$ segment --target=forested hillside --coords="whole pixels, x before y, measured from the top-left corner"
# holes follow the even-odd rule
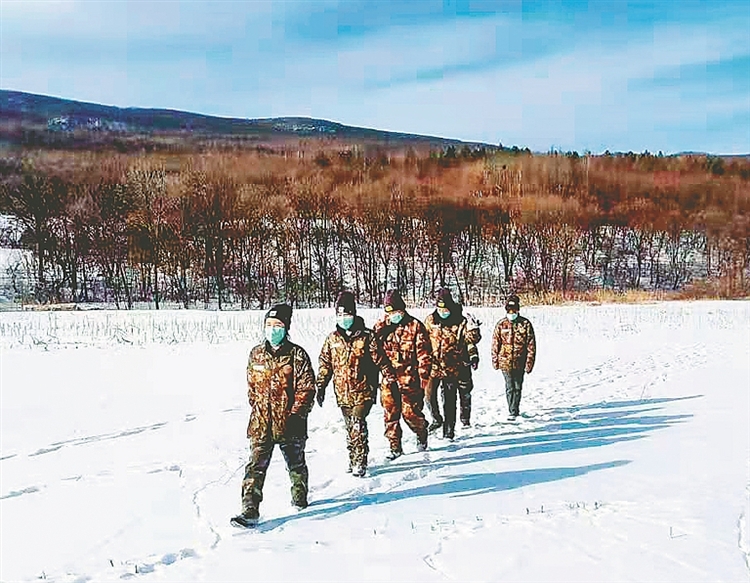
[[[451,285],[468,304],[495,304],[506,291],[569,294],[592,289],[691,290],[699,295],[736,296],[747,294],[750,265],[750,160],[693,155],[611,154],[582,156],[575,153],[533,154],[516,149],[495,152],[469,147],[432,150],[312,141],[300,147],[212,149],[190,153],[41,150],[7,150],[0,163],[3,213],[12,217],[4,224],[3,245],[29,249],[31,256],[13,268],[29,277],[5,280],[16,300],[48,302],[112,302],[123,308],[145,300],[157,307],[171,301],[187,306],[262,307],[282,297],[300,306],[328,305],[343,286],[353,289],[362,304],[378,305],[387,287],[400,287],[411,302],[420,303],[442,285]]]

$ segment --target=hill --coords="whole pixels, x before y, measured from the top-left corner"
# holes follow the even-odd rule
[[[298,141],[302,139],[319,139],[331,141],[351,141],[403,148],[407,146],[444,148],[449,146],[494,147],[487,144],[350,126],[331,121],[302,117],[288,117],[257,119],[226,118],[166,109],[123,108],[16,91],[0,90],[0,140],[11,145],[42,146],[77,146],[94,145],[109,141],[103,138],[120,136],[171,137],[224,138],[262,144]]]

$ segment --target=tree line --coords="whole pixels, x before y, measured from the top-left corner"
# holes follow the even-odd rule
[[[298,306],[329,306],[343,287],[353,290],[361,304],[377,306],[390,286],[398,288],[417,305],[443,285],[452,287],[465,304],[497,305],[510,290],[538,294],[598,289],[678,290],[688,285],[707,285],[723,296],[747,295],[750,270],[750,159],[691,155],[609,154],[595,156],[556,152],[540,155],[516,149],[447,148],[439,151],[391,150],[375,147],[309,143],[302,149],[276,148],[169,153],[25,151],[0,158],[0,212],[10,217],[2,234],[2,245],[31,250],[30,260],[9,279],[15,298],[43,302],[109,302],[128,309],[138,302],[179,303],[185,307],[265,307],[281,298]]]

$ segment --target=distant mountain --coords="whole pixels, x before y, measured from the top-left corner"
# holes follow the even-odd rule
[[[204,136],[240,137],[260,141],[273,141],[306,138],[323,138],[378,143],[403,147],[407,145],[445,147],[449,145],[494,148],[488,144],[349,126],[331,121],[301,117],[254,119],[226,118],[165,109],[122,108],[9,90],[0,90],[0,128],[6,141],[15,142],[14,138],[24,134],[18,130],[23,128],[53,132],[69,132],[75,130],[124,134],[186,134]]]

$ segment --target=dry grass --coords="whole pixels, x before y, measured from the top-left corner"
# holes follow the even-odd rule
[[[726,299],[750,299],[750,290],[737,290],[731,295],[727,290],[721,289],[718,283],[704,282],[704,285],[694,284],[677,291],[652,290],[628,290],[624,291],[606,290],[577,291],[565,292],[550,292],[539,294],[520,294],[521,305],[559,305],[573,303],[588,303],[593,304],[616,303],[636,304],[675,300]]]

